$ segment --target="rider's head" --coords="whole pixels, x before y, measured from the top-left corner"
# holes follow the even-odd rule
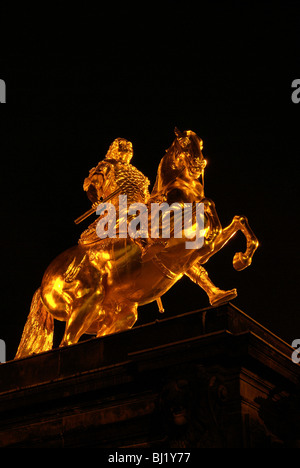
[[[132,158],[133,154],[133,150],[131,142],[123,138],[116,138],[110,146],[105,158],[118,160],[127,163],[129,163]]]

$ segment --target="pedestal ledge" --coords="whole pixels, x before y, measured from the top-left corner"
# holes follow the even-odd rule
[[[8,362],[0,365],[0,447],[221,447],[252,447],[297,446],[300,440],[300,429],[298,420],[295,416],[300,409],[299,397],[300,365],[293,363],[291,359],[293,348],[230,303],[219,307],[202,309],[134,328],[129,331],[90,340],[23,359]]]

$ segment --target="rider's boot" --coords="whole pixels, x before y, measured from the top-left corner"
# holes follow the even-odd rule
[[[237,290],[235,289],[227,290],[229,291],[222,290],[215,286],[208,276],[207,271],[200,265],[194,265],[191,269],[186,272],[186,274],[190,279],[201,287],[208,295],[209,301],[212,306],[218,306],[229,301],[234,299],[237,295]]]

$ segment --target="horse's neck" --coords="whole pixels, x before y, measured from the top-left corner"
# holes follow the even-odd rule
[[[202,184],[196,179],[188,179],[178,176],[178,177],[166,184],[162,184],[162,188],[160,192],[163,196],[164,201],[166,201],[170,204],[174,202],[185,203],[200,202],[204,197],[204,192]]]
[[[176,150],[174,142],[173,144],[167,151],[165,155],[162,159],[159,165],[157,176],[151,195],[152,199],[163,195],[167,200],[181,202],[200,202],[204,196],[203,186],[198,179],[189,179],[185,178],[182,172],[177,168],[176,161]]]

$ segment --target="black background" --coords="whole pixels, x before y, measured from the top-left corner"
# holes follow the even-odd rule
[[[239,235],[206,265],[211,278],[222,289],[237,287],[239,295],[234,304],[289,343],[300,336],[300,313],[298,305],[299,275],[299,243],[298,198],[300,104],[293,104],[291,82],[300,76],[300,2],[261,2],[253,5],[237,2],[195,2],[176,2],[100,3],[96,6],[39,7],[28,4],[12,13],[2,9],[2,44],[0,76],[7,83],[7,103],[1,106],[1,281],[0,336],[7,343],[7,359],[12,359],[16,351],[34,292],[40,283],[44,270],[55,256],[75,243],[89,222],[76,226],[73,220],[91,207],[81,185],[90,168],[103,158],[111,142],[117,137],[123,137],[133,142],[134,154],[133,162],[154,184],[158,162],[174,139],[173,127],[194,130],[204,140],[204,155],[208,162],[205,177],[205,195],[214,200],[223,226],[228,225],[235,214],[245,214],[261,243],[250,268],[238,273],[232,267],[233,254],[245,248],[244,236]],[[165,317],[208,306],[206,294],[186,278],[184,278],[163,297]],[[154,303],[139,309],[139,323],[161,318]]]

